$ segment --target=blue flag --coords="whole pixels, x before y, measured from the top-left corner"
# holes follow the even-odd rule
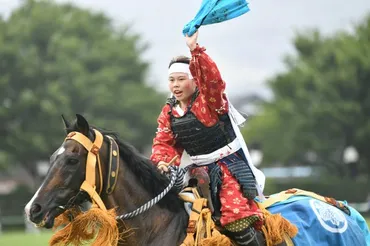
[[[200,26],[205,25],[213,24],[229,20],[235,18],[248,12],[249,11],[248,4],[245,0],[203,0],[200,9],[194,18],[194,19],[184,26],[183,33],[184,37],[186,35],[191,36],[197,31]]]

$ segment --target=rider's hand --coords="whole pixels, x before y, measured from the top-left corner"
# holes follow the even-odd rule
[[[178,157],[179,156],[175,156],[171,161],[167,163],[167,162],[162,161],[158,162],[157,167],[163,175],[163,173],[165,173],[169,172],[169,170],[168,166],[172,165],[174,162],[175,164],[175,162]]]
[[[161,173],[164,174],[162,173],[167,173],[169,171],[168,167],[168,163],[164,162],[165,161],[160,161],[157,166],[158,170],[160,170]]]
[[[198,31],[196,32],[191,36],[189,37],[190,36],[186,35],[186,43],[190,50],[193,51],[196,47],[197,45]]]

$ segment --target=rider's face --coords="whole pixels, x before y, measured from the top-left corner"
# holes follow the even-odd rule
[[[193,79],[189,79],[189,75],[187,73],[177,72],[175,73],[170,74],[169,79],[169,88],[177,100],[183,103],[187,103],[189,98],[190,98],[195,91],[196,87],[195,83],[194,83]]]

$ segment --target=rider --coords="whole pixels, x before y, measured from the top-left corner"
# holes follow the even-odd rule
[[[215,195],[219,197],[221,212],[220,223],[237,242],[242,245],[253,240],[258,245],[255,229],[259,230],[263,223],[263,215],[253,200],[258,193],[255,175],[247,159],[241,147],[240,141],[235,132],[229,112],[229,102],[224,92],[225,84],[216,65],[210,57],[205,53],[205,49],[197,44],[198,31],[190,37],[186,36],[186,41],[191,53],[191,59],[185,56],[174,57],[170,62],[168,70],[168,79],[169,87],[172,97],[168,99],[158,118],[158,129],[153,142],[151,159],[163,173],[168,171],[167,164],[177,156],[187,155],[193,164],[207,167],[211,179],[210,186]],[[180,158],[176,158],[175,165],[180,165]]]

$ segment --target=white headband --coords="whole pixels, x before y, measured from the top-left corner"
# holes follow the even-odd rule
[[[185,73],[188,74],[189,79],[191,79],[193,78],[190,71],[189,66],[188,64],[177,62],[178,63],[173,63],[168,70],[168,75],[171,75],[173,73],[177,73],[177,72],[181,73]]]

